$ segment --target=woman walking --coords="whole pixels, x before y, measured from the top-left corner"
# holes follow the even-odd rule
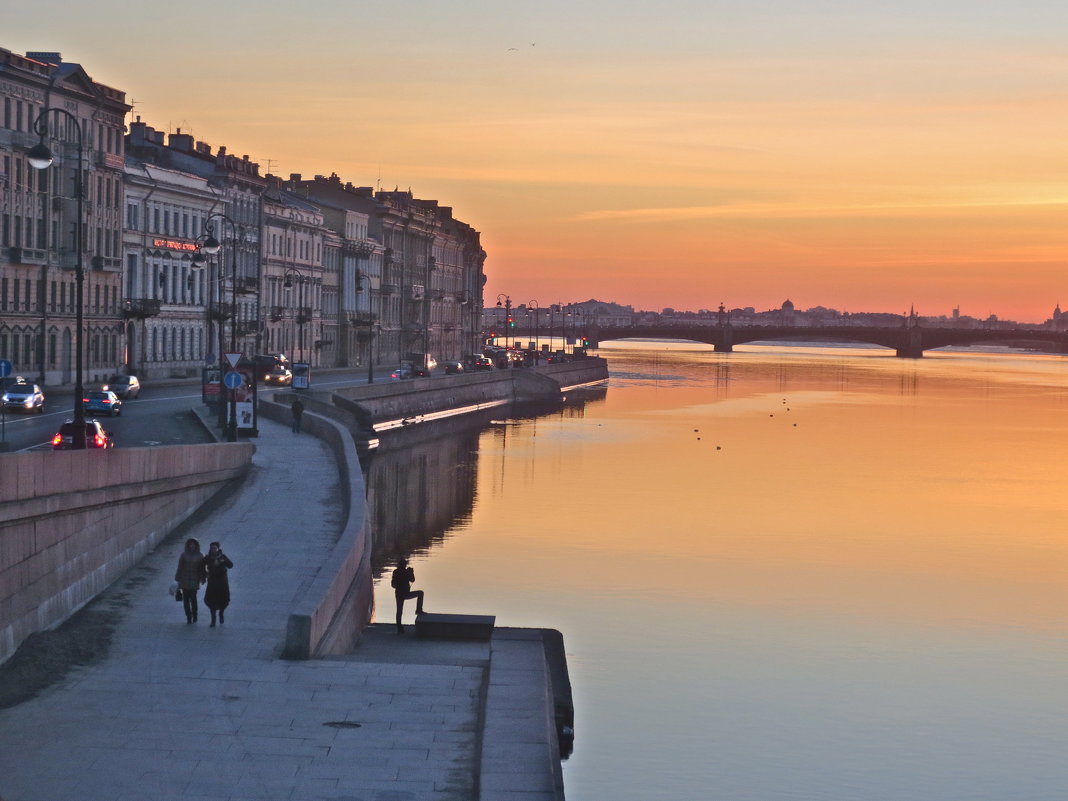
[[[198,540],[190,537],[186,542],[184,551],[179,558],[174,580],[178,583],[188,624],[196,623],[197,619],[198,608],[197,601],[197,593],[201,584],[205,581],[205,558],[201,552]]]
[[[203,558],[207,576],[207,585],[204,597],[204,601],[211,613],[211,627],[216,626],[216,614],[220,625],[224,623],[224,612],[230,601],[230,595],[228,579],[228,570],[233,568],[233,562],[222,552],[220,542],[212,542],[209,547],[209,554]]]

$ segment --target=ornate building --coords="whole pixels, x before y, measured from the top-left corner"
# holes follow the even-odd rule
[[[193,209],[180,209],[171,202],[157,197],[153,202],[165,214],[170,211],[171,229],[179,230],[177,220],[196,217],[196,223],[180,230],[184,247],[212,236],[221,243],[221,252],[209,260],[206,270],[193,275],[196,302],[204,306],[203,315],[211,318],[204,346],[198,352],[197,359],[213,356],[218,359],[220,343],[249,355],[261,352],[265,333],[261,279],[261,254],[262,196],[268,182],[259,172],[259,166],[246,155],[239,157],[229,154],[223,145],[214,153],[210,145],[178,130],[168,135],[147,126],[139,117],[130,126],[126,153],[139,164],[189,175],[203,185],[208,206],[202,215]],[[175,324],[167,321],[164,308],[161,318],[148,326],[167,330]],[[156,223],[154,219],[141,221],[142,227]],[[225,329],[221,338],[217,326],[221,323]],[[130,296],[136,309],[138,297]],[[236,306],[236,317],[230,310]]]
[[[104,378],[124,362],[121,306],[124,119],[130,108],[123,92],[94,81],[79,64],[64,63],[59,53],[27,53],[25,57],[0,48],[0,328],[0,357],[11,360],[16,371],[47,385],[74,383],[76,328],[76,265],[83,265],[84,376],[87,382]],[[32,170],[26,153],[42,139],[37,131],[47,129],[46,143],[56,159],[50,169]],[[81,252],[75,247],[79,221],[82,225]]]
[[[369,187],[357,187],[333,174],[303,181],[299,175],[292,175],[288,187],[322,209],[326,224],[341,236],[342,248],[337,329],[339,344],[335,359],[338,366],[363,364],[373,350],[374,364],[394,364],[414,353],[429,353],[438,359],[458,359],[479,349],[485,253],[481,247],[479,231],[453,217],[451,209],[431,200],[416,199],[410,191],[375,192]]]

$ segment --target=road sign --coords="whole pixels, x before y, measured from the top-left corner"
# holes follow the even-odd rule
[[[212,353],[208,353],[204,358],[205,366],[211,367],[217,364],[217,357]]]
[[[8,360],[4,359],[0,359],[0,377],[4,377],[8,376],[12,373],[13,367],[12,363]]]
[[[241,357],[242,353],[226,353],[225,356],[227,361],[232,368],[236,368]]]
[[[230,371],[224,375],[224,383],[226,387],[232,390],[237,389],[244,384],[244,378],[240,372]]]

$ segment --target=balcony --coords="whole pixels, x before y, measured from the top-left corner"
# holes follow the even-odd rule
[[[232,315],[229,307],[225,305],[211,305],[207,311],[207,316],[209,320],[218,321],[228,320]]]
[[[238,277],[235,289],[237,293],[243,295],[256,294],[259,290],[259,281],[255,277],[247,276]]]
[[[127,319],[144,319],[159,315],[161,310],[161,300],[145,298],[143,299],[125,299],[122,303],[122,309],[123,317]]]
[[[236,336],[252,336],[263,332],[264,324],[261,320],[246,320],[237,322],[236,331]]]
[[[373,325],[375,318],[374,314],[368,311],[356,311],[347,313],[347,320],[350,325],[363,326]]]
[[[279,322],[285,318],[285,307],[279,306],[272,306],[270,310],[270,320],[273,322]]]

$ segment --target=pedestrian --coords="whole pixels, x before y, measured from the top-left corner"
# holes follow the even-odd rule
[[[204,602],[211,613],[211,620],[210,627],[216,627],[216,615],[220,624],[225,624],[224,613],[230,601],[230,592],[228,578],[228,570],[233,568],[233,563],[223,552],[219,542],[212,542],[209,547],[209,553],[204,558],[205,571],[207,578],[207,583],[204,595]]]
[[[197,593],[201,584],[206,580],[205,571],[204,556],[201,552],[198,540],[190,537],[186,542],[184,550],[179,558],[174,579],[178,584],[182,594],[183,607],[187,618],[187,625],[197,622],[198,613]]]
[[[291,404],[292,422],[292,429],[293,433],[300,433],[301,421],[304,410],[304,406],[300,399],[296,397]]]
[[[396,607],[396,625],[398,634],[402,634],[404,630],[401,621],[404,601],[411,598],[417,598],[416,616],[424,614],[423,604],[424,600],[424,592],[420,590],[412,591],[411,586],[415,579],[413,567],[408,566],[407,560],[403,558],[398,561],[398,567],[392,572],[391,585],[395,589]]]

